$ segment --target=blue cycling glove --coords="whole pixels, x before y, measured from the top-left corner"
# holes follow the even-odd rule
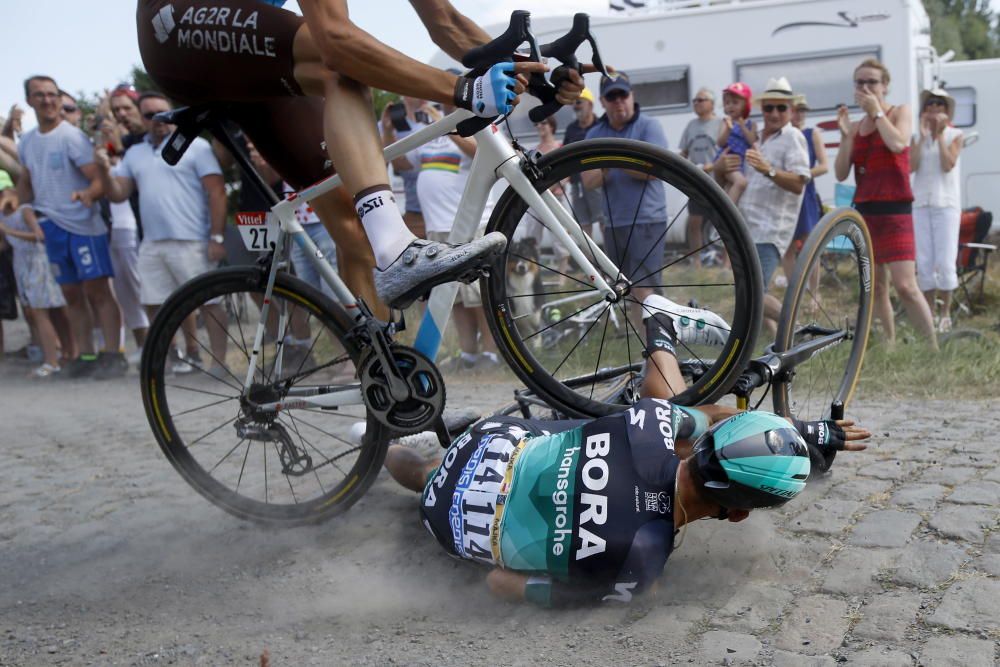
[[[459,78],[456,84],[454,100],[457,107],[472,111],[475,115],[484,118],[491,118],[512,112],[513,107],[512,103],[516,97],[514,90],[516,83],[514,72],[514,64],[510,62],[502,62],[494,65],[484,73],[478,75],[474,72]]]

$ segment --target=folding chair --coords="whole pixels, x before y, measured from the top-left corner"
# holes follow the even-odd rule
[[[962,298],[955,300],[956,307],[971,313],[983,301],[985,282],[990,254],[997,249],[996,245],[984,243],[992,223],[993,214],[978,207],[963,210],[961,217],[957,269],[959,280],[959,291]]]

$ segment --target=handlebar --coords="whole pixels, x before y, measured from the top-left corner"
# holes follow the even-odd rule
[[[582,68],[574,52],[586,41],[592,48],[594,66],[605,76],[610,76],[600,54],[596,40],[590,30],[589,15],[578,12],[574,17],[572,28],[564,35],[551,42],[539,47],[531,30],[530,13],[523,10],[515,10],[511,15],[508,27],[501,35],[487,43],[473,48],[463,55],[461,63],[477,75],[483,73],[496,63],[513,61],[514,51],[526,41],[529,49],[528,60],[538,62],[544,57],[558,59],[563,66],[582,72]],[[543,103],[530,110],[529,117],[534,122],[539,122],[558,111],[562,105],[556,99],[558,80],[555,85],[538,72],[529,78],[529,91]],[[469,136],[492,123],[493,119],[472,118],[460,123],[456,130],[463,136]]]

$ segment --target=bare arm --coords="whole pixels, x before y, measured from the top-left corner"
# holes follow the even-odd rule
[[[908,105],[904,104],[896,107],[892,110],[891,114],[880,117],[875,120],[876,127],[889,150],[897,154],[903,152],[908,145],[912,130],[912,120]]]
[[[844,181],[850,174],[852,166],[851,156],[854,138],[857,132],[857,123],[853,123],[850,130],[847,134],[841,133],[841,141],[835,161],[835,176],[838,181]]]
[[[724,147],[727,145],[729,136],[732,129],[732,121],[727,117],[725,117],[721,125],[719,134],[717,140],[717,147]]]
[[[949,172],[956,166],[963,144],[963,138],[960,133],[949,145],[945,143],[944,132],[938,138],[941,167],[944,174]]]
[[[325,64],[330,69],[365,84],[406,95],[451,104],[453,100],[457,77],[411,58],[381,42],[351,22],[346,0],[300,0],[300,6]],[[427,1],[418,4],[430,6],[417,9],[430,19],[439,13],[435,6],[447,3]],[[480,43],[469,37],[469,44]],[[450,29],[442,29],[441,33],[450,33]]]
[[[19,159],[15,142],[11,139],[4,136],[0,136],[0,169],[6,171],[15,182],[18,180],[22,169]]]
[[[446,53],[456,60],[460,60],[465,53],[476,46],[489,42],[491,38],[484,30],[453,7],[449,0],[410,0],[433,42]]]
[[[753,123],[750,119],[746,119],[743,123],[743,129],[745,138],[748,143],[752,145],[757,142],[758,136]]]
[[[134,181],[130,178],[121,176],[115,176],[111,174],[111,166],[106,147],[100,146],[95,149],[95,161],[92,166],[96,166],[102,188],[106,196],[111,202],[118,203],[125,201],[131,196],[135,189]]]
[[[26,166],[22,170],[17,182],[17,192],[19,201],[23,204],[34,202],[34,196],[30,172]]]
[[[910,172],[915,173],[920,167],[922,156],[922,138],[914,136],[911,140],[910,148],[911,147],[909,164],[910,162]]]
[[[98,199],[104,196],[104,189],[101,178],[100,169],[96,163],[93,162],[78,168],[86,179],[90,181],[89,185],[84,189],[79,191],[73,192],[71,196],[71,201],[77,201],[88,208]]]
[[[211,235],[223,234],[226,220],[227,206],[223,176],[219,174],[209,174],[201,178],[202,185],[206,193],[208,199],[210,219],[210,231]]]
[[[817,160],[815,165],[811,168],[810,172],[813,179],[828,173],[829,169],[829,161],[821,134],[817,129],[812,132],[812,139]]]

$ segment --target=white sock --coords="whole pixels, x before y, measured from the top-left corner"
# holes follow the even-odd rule
[[[378,269],[383,270],[395,261],[412,241],[416,239],[406,226],[390,189],[386,188],[369,192],[355,199],[355,206],[373,250]]]

